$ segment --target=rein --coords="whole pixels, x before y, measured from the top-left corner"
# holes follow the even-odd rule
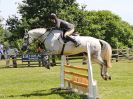
[[[51,29],[50,27],[50,30],[49,30],[47,35],[46,36],[43,40],[44,41],[41,41],[38,39],[40,39],[40,37],[42,37],[46,32],[42,34],[38,37],[36,39],[35,38],[33,42],[27,44],[30,46],[30,45],[38,40],[42,43],[45,43],[46,40],[50,34],[54,35],[54,33],[52,33],[53,28]],[[65,46],[65,42],[62,47],[61,53],[59,54],[63,55],[64,50]],[[33,39],[31,36],[30,37],[28,33],[28,40],[29,38]],[[45,44],[44,44],[44,48],[46,48]],[[58,36],[57,39],[59,40]],[[28,41],[29,43],[29,40]]]
[[[30,43],[28,43],[29,46],[33,43],[37,41],[38,40],[41,42],[39,43],[44,43],[45,42],[45,41],[51,33],[54,35],[51,31],[52,31],[51,27],[48,33],[44,39],[45,40],[41,41],[39,40],[41,36],[42,37],[46,32],[40,35],[38,38],[34,39],[34,41]],[[28,33],[28,39],[33,37],[29,36],[29,34]],[[46,44],[42,45],[45,47],[43,48],[46,48],[45,45]],[[29,42],[29,41],[28,40],[28,42]]]
[[[38,40],[39,40],[39,38],[43,36],[45,33],[43,33],[43,34],[39,36],[39,37],[34,40],[34,42],[28,44],[30,45]],[[50,32],[49,33],[44,39],[42,42],[40,40],[41,43],[45,41],[48,36],[49,36]]]

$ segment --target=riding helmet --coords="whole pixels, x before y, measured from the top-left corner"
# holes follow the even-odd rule
[[[50,19],[56,19],[57,18],[56,14],[52,13],[50,15]]]

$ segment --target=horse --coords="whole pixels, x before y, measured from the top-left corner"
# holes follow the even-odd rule
[[[112,67],[111,60],[112,53],[112,49],[110,45],[110,44],[103,40],[88,36],[70,36],[80,43],[81,44],[77,47],[76,47],[73,45],[75,44],[70,41],[64,42],[63,37],[62,38],[63,31],[61,30],[54,29],[48,30],[45,28],[37,28],[35,29],[29,30],[29,31],[25,33],[23,40],[22,51],[26,51],[28,49],[28,45],[30,45],[34,40],[38,40],[43,43],[44,43],[46,49],[52,54],[57,54],[72,55],[84,52],[88,53],[87,52],[87,41],[90,45],[90,54],[93,60],[98,63],[101,67],[101,75],[104,80],[111,80],[111,76],[108,73],[107,68],[108,68]]]

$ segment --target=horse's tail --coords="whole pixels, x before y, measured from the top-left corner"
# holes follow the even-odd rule
[[[102,50],[101,55],[104,61],[106,61],[106,64],[108,68],[112,67],[111,61],[112,55],[112,49],[110,45],[110,44],[103,40],[99,40],[102,46],[102,48],[101,46]]]

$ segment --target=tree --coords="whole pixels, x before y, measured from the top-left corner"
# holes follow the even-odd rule
[[[8,26],[8,30],[12,33],[11,38],[10,36],[9,41],[11,41],[22,38],[23,34],[20,32],[24,32],[23,29],[24,29],[21,25],[21,20],[18,19],[18,17],[14,16],[10,17],[9,16],[9,19],[7,19],[6,23],[7,21],[6,25]]]
[[[92,37],[96,37],[100,39],[104,39],[104,40],[109,42],[112,46],[113,48],[120,47],[131,47],[133,42],[133,30],[131,26],[126,22],[125,22],[118,16],[114,14],[113,15],[110,11],[106,11],[105,10],[101,11],[92,11],[88,12],[88,20],[90,20],[90,24],[88,28],[85,29],[88,30],[89,30],[89,35],[94,36]]]
[[[22,16],[23,17],[19,20],[16,16],[9,17],[9,19],[7,21],[7,25],[9,26],[8,30],[13,34],[11,38],[12,40],[12,38],[17,39],[23,37],[24,33],[25,28],[26,29],[31,30],[29,29],[44,27],[48,28],[52,26],[51,25],[48,19],[50,13],[55,13],[59,16],[63,16],[60,13],[64,12],[70,8],[72,6],[73,8],[73,6],[78,9],[78,6],[76,2],[75,4],[75,0],[57,0],[59,1],[55,0],[38,0],[40,1],[34,0],[24,0],[22,1],[23,3],[19,5],[19,12]]]
[[[44,27],[48,27],[48,24],[51,24],[48,22],[48,18],[50,13],[56,13],[58,15],[61,11],[62,13],[62,9],[65,9],[63,10],[67,9],[72,6],[73,8],[73,6],[78,7],[78,6],[75,2],[75,0],[38,0],[40,1],[34,0],[23,0],[23,2],[22,0],[23,4],[19,5],[19,11],[22,16],[22,18],[25,18],[27,22],[30,26],[30,30],[31,28]]]
[[[4,29],[2,23],[2,18],[0,18],[0,42],[4,42]]]
[[[24,30],[26,29],[31,30],[29,29],[44,27],[48,28],[52,26],[49,21],[48,18],[49,14],[52,13],[56,13],[59,18],[63,19],[75,24],[76,26],[76,31],[77,31],[82,35],[92,36],[97,38],[102,39],[110,43],[113,48],[120,47],[132,47],[133,41],[133,26],[131,26],[126,22],[123,21],[119,16],[114,14],[109,11],[104,10],[100,11],[89,11],[85,10],[85,5],[81,6],[81,8],[79,8],[79,4],[75,2],[77,1],[75,0],[38,0],[40,1],[34,0],[22,0],[23,3],[19,5],[19,12],[22,16],[21,20],[14,16],[15,17],[9,18],[7,21],[8,26],[9,24],[9,29],[11,33],[12,31],[12,36],[11,41],[13,37],[15,39],[22,38],[24,34]]]

